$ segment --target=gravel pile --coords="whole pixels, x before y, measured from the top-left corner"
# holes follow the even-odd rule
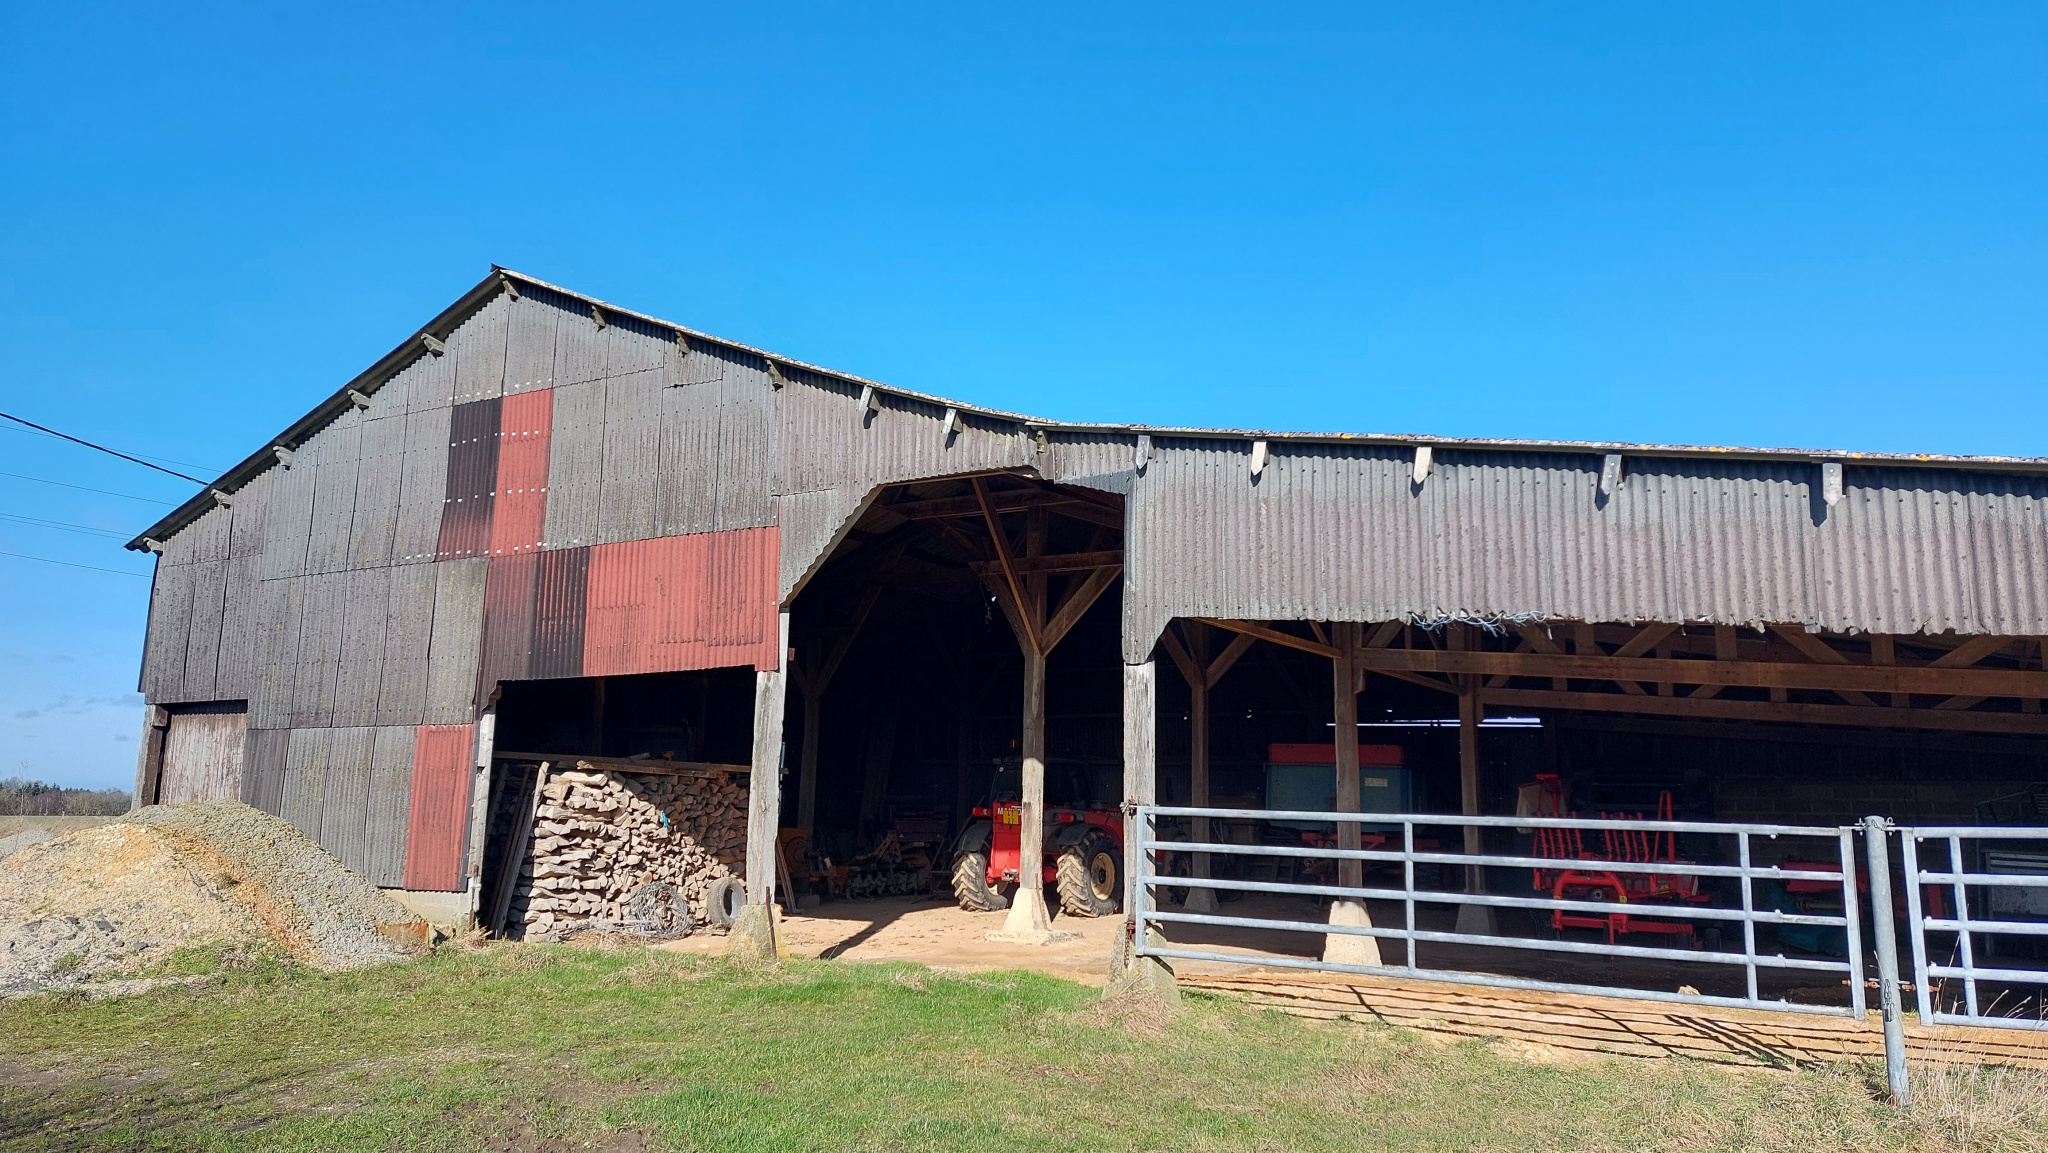
[[[419,921],[288,823],[234,801],[146,808],[124,820],[31,845],[0,859],[0,996],[77,988],[105,991],[119,980],[162,964],[178,948],[212,946],[251,948],[275,942],[304,963],[331,970],[402,959],[408,949],[378,932],[378,926]]]
[[[5,836],[0,836],[0,858],[32,845],[55,839],[56,835],[45,829],[37,828],[30,828]]]

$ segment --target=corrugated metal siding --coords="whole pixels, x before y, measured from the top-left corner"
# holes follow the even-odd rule
[[[776,529],[767,528],[692,535],[593,547],[589,562],[582,672],[592,676],[739,666],[777,668],[779,640],[775,586],[778,554]]]
[[[562,311],[557,323],[553,374],[558,386],[603,380],[608,342],[604,329],[595,322],[588,307],[552,293],[534,293],[529,298],[537,304],[548,304],[551,300]]]
[[[271,468],[267,474],[272,478],[264,529],[262,577],[268,579],[295,576],[304,573],[312,520],[314,489],[318,471],[316,454],[308,448],[303,459],[296,458],[291,466]]]
[[[403,879],[405,889],[427,891],[460,891],[463,887],[463,866],[472,775],[473,732],[470,724],[421,726],[417,732],[410,785],[411,793]]]
[[[348,565],[355,569],[393,564],[393,547],[396,534],[410,416],[401,412],[368,420],[362,426],[357,484],[348,551]]]
[[[216,673],[215,694],[217,698],[253,700],[258,693],[265,643],[261,630],[262,606],[259,577],[262,560],[261,555],[237,555],[228,560],[224,589],[220,647]]]
[[[537,679],[582,677],[587,610],[587,595],[590,548],[551,550],[540,555],[531,634],[532,638],[527,676]]]
[[[407,834],[411,801],[411,779],[417,732],[413,726],[387,727],[376,728],[370,762],[368,809],[366,821],[366,862],[363,874],[375,885],[395,888],[403,884]]]
[[[476,685],[488,560],[474,558],[436,564],[437,579],[427,671],[426,716],[427,724],[444,725],[464,722],[472,718],[473,693]]]
[[[440,527],[447,494],[447,476],[452,435],[453,408],[444,407],[410,414],[407,418],[405,447],[392,554],[397,563],[410,564],[434,561],[438,556]]]
[[[502,401],[494,508],[491,520],[489,555],[494,557],[538,550],[545,525],[546,499],[549,464],[553,390],[537,390],[509,396]]]
[[[248,729],[243,758],[243,777],[241,798],[243,802],[273,815],[282,815],[283,787],[290,731],[283,729],[252,729]]]
[[[603,379],[556,387],[553,391],[548,482],[543,541],[546,549],[588,546],[596,540],[599,501],[602,488],[606,389]]]
[[[1258,484],[1252,484],[1245,441],[1166,440],[1135,487],[1129,508],[1126,658],[1142,659],[1166,621],[1176,616],[1287,619],[1487,618],[1525,614],[1595,621],[1666,620],[1748,625],[1794,621],[1824,630],[2035,632],[2048,627],[2048,603],[2038,575],[2048,555],[2041,477],[1949,477],[1945,482],[1904,470],[1852,469],[1849,495],[1831,511],[1817,500],[1818,467],[1789,462],[1631,459],[1620,489],[1604,502],[1596,496],[1600,457],[1557,453],[1442,451],[1425,485],[1413,487],[1407,452],[1368,446],[1277,444]],[[1946,573],[2002,573],[1999,594],[1987,597]]]
[[[390,569],[390,578],[375,724],[413,726],[426,722],[429,650],[434,624],[438,566],[406,565]]]
[[[324,728],[296,728],[290,731],[286,752],[280,816],[293,824],[314,841],[321,841],[321,828],[326,790],[326,775],[333,730]]]
[[[337,727],[366,727],[379,720],[380,693],[393,569],[389,568],[363,569],[349,573],[343,608],[344,618],[331,724]]]
[[[157,703],[183,700],[183,688],[193,593],[198,567],[191,564],[164,564],[160,559],[154,576],[140,687],[147,700]]]
[[[480,700],[500,681],[525,679],[532,645],[533,613],[540,554],[534,553],[490,559],[484,599],[483,629],[477,693]]]
[[[664,391],[662,371],[657,366],[621,374],[607,374],[601,491],[597,506],[597,543],[608,543],[644,539],[659,535],[656,520],[656,482],[660,461],[661,409]]]
[[[334,572],[348,567],[350,539],[357,487],[363,419],[358,411],[351,409],[313,439],[317,445],[310,533],[304,572],[312,573]]]
[[[770,490],[774,392],[761,368],[728,350],[701,347],[686,354],[671,346],[659,400],[658,466],[655,472],[655,521],[659,536],[765,526],[775,522]]]
[[[878,485],[946,475],[1039,465],[1037,447],[1018,425],[962,414],[957,434],[949,443],[943,433],[944,408],[895,396],[885,396],[877,413],[863,417],[857,388],[792,369],[789,385],[776,396],[777,440],[775,492],[783,494],[845,487],[863,493]]]
[[[864,494],[848,489],[827,489],[783,495],[777,499],[779,548],[778,600],[787,600],[798,586],[823,559],[834,545],[841,529],[848,526],[861,505]]]
[[[251,726],[260,729],[286,729],[292,726],[292,705],[297,675],[296,654],[303,615],[304,577],[259,581],[256,605],[257,618],[256,641],[260,655],[254,695],[251,700]]]
[[[369,802],[370,764],[373,730],[367,727],[336,727],[330,733],[323,795],[320,801],[320,843],[349,869],[362,873],[367,872],[367,818]]]
[[[293,683],[290,714],[292,727],[331,727],[333,723],[335,686],[338,674],[350,576],[345,572],[312,575],[304,579],[298,644],[294,662],[297,670]]]
[[[523,297],[510,305],[506,363],[504,373],[504,392],[507,397],[534,390],[551,388],[555,385],[554,360],[557,329],[565,311],[549,301]]]
[[[454,362],[455,389],[453,399],[456,406],[502,396],[505,372],[508,322],[512,303],[503,293],[493,296],[448,336],[446,359]]]
[[[219,700],[222,695],[216,686],[225,607],[229,561],[223,558],[200,561],[191,565],[191,607],[180,696],[185,701]]]
[[[457,405],[452,411],[443,508],[437,547],[437,560],[448,560],[488,555],[496,487],[502,400],[489,399]]]

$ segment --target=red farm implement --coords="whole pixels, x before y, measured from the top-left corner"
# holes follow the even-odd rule
[[[1553,910],[1550,927],[1560,932],[1568,928],[1605,929],[1609,943],[1628,933],[1684,935],[1700,943],[1694,924],[1680,915],[1685,905],[1706,905],[1711,897],[1701,892],[1697,877],[1679,873],[1623,871],[1599,867],[1605,863],[1690,865],[1678,856],[1675,832],[1617,829],[1536,828],[1534,855],[1572,863],[1533,870],[1533,887],[1557,899],[1613,904],[1614,911],[1600,914],[1579,911]],[[1557,775],[1538,775],[1536,816],[1568,817],[1563,784]],[[1674,820],[1672,796],[1668,791],[1660,794],[1655,821]],[[1599,813],[1602,820],[1645,820],[1643,813]],[[1593,832],[1599,835],[1600,851],[1589,850],[1586,841]],[[1706,931],[1711,938],[1719,935],[1711,926]]]

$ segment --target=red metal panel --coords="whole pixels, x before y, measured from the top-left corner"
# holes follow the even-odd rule
[[[463,886],[463,859],[468,824],[474,736],[471,724],[417,727],[403,887],[410,890],[459,892]]]
[[[538,679],[577,677],[583,675],[583,657],[590,547],[540,552],[532,631],[532,646],[526,675]]]
[[[1274,764],[1335,765],[1336,757],[1334,744],[1276,744],[1269,745],[1269,762]],[[1402,746],[1361,744],[1359,748],[1359,763],[1363,766],[1400,766],[1403,762]]]
[[[589,559],[582,675],[597,676],[741,666],[770,669],[779,665],[776,584],[779,539],[774,527],[694,534],[594,546]]]
[[[536,551],[543,535],[549,461],[553,389],[543,389],[504,397],[501,408],[494,511],[490,533],[490,554],[494,557]]]

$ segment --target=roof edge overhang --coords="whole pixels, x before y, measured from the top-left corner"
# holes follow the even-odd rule
[[[1389,433],[1328,433],[1054,421],[918,392],[798,360],[651,316],[494,264],[489,274],[447,308],[277,436],[129,542],[126,549],[145,551],[186,527],[214,505],[216,494],[231,494],[278,461],[276,449],[288,449],[319,430],[354,403],[353,395],[371,395],[419,356],[429,354],[427,337],[442,342],[463,320],[510,284],[527,285],[683,335],[693,342],[713,344],[889,396],[956,410],[991,421],[1014,423],[1028,434],[1108,435],[1461,449],[1809,463],[1827,461],[1896,467],[1946,467],[1988,472],[2048,472],[2048,457],[2028,457],[1869,453],[1835,449],[1722,447],[1625,442],[1471,438]]]

